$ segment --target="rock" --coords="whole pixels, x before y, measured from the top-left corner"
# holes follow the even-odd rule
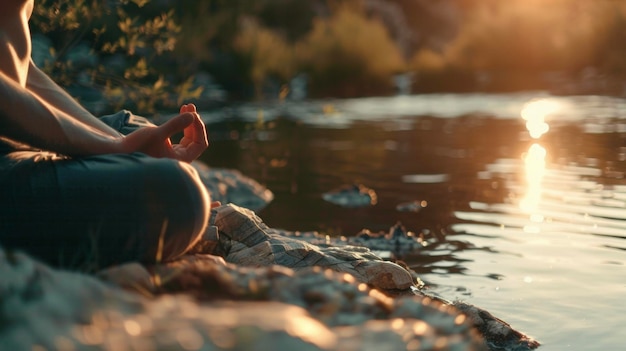
[[[511,326],[478,307],[459,302],[454,303],[420,293],[391,298],[358,282],[350,275],[316,267],[295,271],[281,266],[272,266],[256,268],[217,263],[212,259],[207,260],[205,255],[186,256],[176,262],[150,266],[144,272],[160,279],[151,279],[155,284],[139,287],[138,291],[148,291],[153,294],[187,293],[192,295],[199,301],[211,301],[218,299],[274,301],[299,306],[309,311],[310,316],[336,331],[338,327],[353,326],[370,327],[380,331],[383,339],[389,341],[382,331],[388,331],[390,321],[403,327],[408,326],[418,327],[430,336],[461,332],[461,326],[468,322],[479,330],[492,350],[530,350],[539,346],[538,342],[514,330]],[[129,264],[130,275],[136,276],[135,267]],[[472,348],[464,343],[463,350]],[[373,324],[372,319],[384,320]],[[468,314],[459,314],[457,308]],[[350,339],[350,343],[363,340]]]
[[[257,211],[263,208],[273,200],[274,196],[272,192],[254,180],[241,174],[239,171],[235,170],[215,168],[211,168],[204,163],[196,160],[192,164],[198,172],[203,182],[210,194],[213,201],[219,201],[223,203],[232,203],[252,210]]]
[[[417,199],[413,201],[400,203],[396,206],[396,210],[400,212],[418,212],[420,211],[427,206],[427,201],[423,200],[419,201]]]
[[[463,337],[463,350],[467,347],[481,349],[480,343],[473,346],[466,341],[475,338],[474,332],[461,322],[454,308],[432,299],[414,295],[393,299],[378,291],[370,289],[364,284],[358,282],[350,275],[316,267],[311,267],[297,271],[279,266],[257,267],[242,267],[230,264],[217,264],[212,260],[205,260],[203,255],[187,256],[176,262],[161,264],[148,267],[153,277],[161,277],[153,280],[161,283],[142,287],[139,291],[146,289],[155,294],[187,293],[192,295],[199,301],[213,301],[217,299],[269,301],[278,302],[298,306],[308,311],[309,315],[333,330],[337,327],[356,326],[364,329],[373,318],[386,321],[374,324],[385,340],[382,331],[393,329],[389,322],[410,326],[418,319],[428,331],[423,333],[430,336],[441,335],[446,333],[459,334],[469,333]],[[395,319],[403,319],[402,323]]]
[[[248,266],[257,266],[280,265],[298,270],[304,268],[315,266],[330,268],[336,271],[351,274],[359,281],[381,289],[392,290],[406,290],[415,285],[415,281],[408,271],[395,263],[384,261],[372,253],[369,249],[355,246],[330,247],[322,247],[282,235],[280,231],[270,228],[257,216],[250,210],[231,204],[213,209],[211,217],[211,226],[219,228],[219,246],[206,244],[214,239],[205,237],[198,246],[203,247],[210,247],[209,252],[205,249],[194,250],[195,253],[203,253],[218,254],[225,257],[227,262]]]
[[[390,228],[389,232],[385,233],[386,232],[373,233],[366,229],[363,230],[354,237],[349,239],[349,243],[366,247],[372,250],[391,252],[394,256],[399,257],[403,256],[409,253],[414,252],[429,244],[421,237],[412,232],[408,231],[400,222]]]
[[[152,290],[155,283],[153,280],[153,276],[149,273],[144,265],[136,262],[131,262],[120,265],[113,266],[105,269],[97,273],[98,276],[108,281],[113,283],[117,286],[132,291],[143,292]]]
[[[52,269],[19,253],[6,252],[0,248],[0,350],[41,349],[105,350],[110,349],[196,349],[217,350],[227,348],[238,350],[261,349],[351,350],[379,350],[383,347],[443,350],[455,349],[470,350],[515,350],[529,350],[539,346],[537,342],[514,330],[506,323],[479,308],[458,302],[453,305],[440,299],[413,295],[391,298],[376,289],[372,289],[349,274],[319,267],[306,267],[296,270],[280,266],[248,267],[224,263],[221,259],[207,255],[190,255],[176,261],[147,266],[131,263],[101,271],[99,276],[112,284],[125,286],[127,291],[103,283],[90,276]]]
[[[357,246],[366,248],[370,250],[378,256],[382,253],[390,253],[390,258],[396,258],[404,256],[409,253],[413,253],[418,250],[428,245],[428,241],[423,238],[423,236],[407,230],[401,223],[397,223],[387,232],[380,232],[376,233],[372,232],[368,229],[364,229],[352,237],[331,237],[327,235],[322,235],[316,232],[294,232],[278,230],[281,235],[305,241],[314,245],[342,247],[347,246]]]
[[[485,338],[486,343],[491,350],[495,350],[518,351],[535,349],[540,346],[539,342],[513,329],[509,324],[494,316],[488,312],[475,306],[457,300],[454,305],[457,309],[467,315],[471,322]]]
[[[374,205],[377,203],[377,196],[375,191],[361,184],[354,184],[342,187],[323,194],[322,197],[325,201],[344,207],[352,208],[357,207],[364,207]]]
[[[0,248],[0,319],[0,350],[30,350],[43,347],[45,349],[70,349],[62,346],[75,344],[76,340],[72,335],[74,329],[83,325],[92,325],[102,313],[134,314],[142,310],[142,302],[134,294],[126,293],[118,289],[109,287],[96,279],[73,273],[54,270],[20,253],[6,252]]]
[[[476,331],[454,308],[417,296],[393,299],[353,281],[347,275],[317,268],[299,271],[278,267],[247,268],[217,263],[202,256],[188,257],[181,261],[144,268],[152,282],[163,281],[138,295],[101,282],[90,276],[51,269],[21,254],[7,254],[0,250],[0,272],[3,277],[0,284],[0,350],[24,350],[43,349],[66,350],[215,350],[343,350],[378,351],[382,349],[488,350]],[[120,274],[129,266],[134,272],[139,266],[127,265],[120,267],[114,275]]]

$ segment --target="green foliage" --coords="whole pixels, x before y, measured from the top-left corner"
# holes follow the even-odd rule
[[[269,80],[279,83],[285,83],[299,73],[308,73],[311,93],[315,96],[349,96],[386,93],[390,91],[391,75],[404,69],[403,58],[383,24],[366,14],[361,0],[335,0],[326,3],[330,16],[321,16],[319,3],[298,0],[212,1],[201,1],[181,0],[178,6],[186,8],[182,18],[182,34],[176,49],[192,56],[227,86],[236,81],[242,84],[249,82],[253,87],[257,98],[262,97],[262,86]]]
[[[260,26],[254,19],[248,18],[242,22],[241,28],[234,41],[234,49],[241,55],[245,57],[251,62],[250,75],[255,87],[256,94],[259,98],[262,94],[261,89],[262,85],[267,78],[273,77],[285,82],[292,78],[296,70],[294,50],[282,37],[275,32],[269,29]]]
[[[262,97],[262,87],[269,79],[278,83],[287,81],[298,72],[291,71],[296,68],[294,61],[292,44],[308,32],[315,14],[313,2],[297,0],[208,0],[204,1],[188,0],[180,0],[175,2],[176,13],[180,16],[181,32],[176,48],[178,54],[185,56],[200,69],[207,71],[236,98]],[[272,99],[276,96],[266,96]]]
[[[426,89],[440,90],[476,87],[476,72],[488,72],[483,77],[502,75],[505,82],[519,81],[507,88],[537,88],[522,83],[545,72],[564,72],[574,76],[589,66],[612,76],[626,76],[626,45],[626,2],[610,0],[462,0],[447,3],[405,0],[390,0],[372,3],[361,0],[304,1],[300,0],[187,0],[151,2],[147,0],[41,0],[36,6],[32,28],[54,40],[51,55],[43,68],[65,86],[94,86],[103,92],[112,110],[121,107],[138,108],[143,112],[161,108],[174,108],[181,100],[200,96],[201,92],[190,77],[199,70],[206,71],[236,98],[275,98],[282,94],[274,87],[275,96],[263,96],[265,87],[277,83],[285,83],[300,73],[307,73],[311,97],[332,96],[338,97],[385,94],[392,91],[392,75],[411,70]],[[398,35],[398,27],[393,26],[394,16],[404,15],[404,29],[412,30],[411,41],[403,41],[402,54],[392,35]],[[99,61],[95,66],[71,53],[84,44]],[[386,6],[397,11],[381,12]]]
[[[168,58],[165,54],[174,50],[180,27],[174,20],[174,14],[172,10],[153,16],[146,16],[143,10],[149,0],[93,1],[85,0],[42,0],[37,3],[31,21],[32,30],[43,34],[52,39],[53,45],[50,49],[51,59],[46,61],[42,69],[52,76],[59,84],[69,87],[79,84],[91,87],[95,87],[103,93],[110,111],[124,107],[137,109],[139,113],[153,112],[158,108],[175,108],[181,99],[186,99],[199,95],[199,90],[189,87],[189,79],[179,83],[174,79],[166,79],[160,69]],[[81,63],[85,57],[77,57],[71,53],[81,45],[90,47],[89,56],[95,58],[96,64]],[[178,93],[177,98],[172,98],[173,91]],[[121,64],[111,64],[111,62],[121,62]]]
[[[352,96],[367,94],[378,94],[390,92],[391,86],[391,75],[404,70],[404,60],[399,50],[389,35],[385,27],[377,20],[368,18],[364,13],[353,7],[339,6],[329,19],[318,18],[314,22],[312,30],[305,39],[298,44],[298,55],[301,67],[309,74],[311,90],[317,95]]]

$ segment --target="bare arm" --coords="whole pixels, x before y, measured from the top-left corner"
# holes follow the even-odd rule
[[[142,152],[155,157],[169,157],[190,162],[208,147],[203,123],[196,111],[195,107],[183,106],[179,115],[160,126],[152,126],[141,128],[127,136],[123,136],[96,118],[82,107],[62,89],[35,66],[30,57],[31,42],[28,21],[33,9],[33,0],[5,1],[0,0],[0,136],[39,148],[72,156],[95,155],[100,154]],[[185,135],[180,144],[172,145],[169,136],[183,130]]]
[[[114,137],[120,136],[120,133],[102,122],[88,111],[81,105],[62,88],[37,67],[31,59],[29,66],[28,75],[27,77],[26,88],[36,94],[52,108],[56,109],[75,118],[85,124],[107,135]]]
[[[121,142],[124,137],[112,135],[87,124],[50,105],[40,97],[23,87],[0,71],[0,134],[10,139],[28,144],[35,147],[57,152],[68,155],[87,155],[122,152]]]
[[[208,145],[204,126],[193,105],[180,108],[182,113],[159,126],[147,126],[125,136],[113,136],[83,122],[64,112],[53,107],[37,95],[23,87],[0,71],[0,136],[39,148],[71,156],[80,156],[104,154],[142,152],[155,157],[167,157],[189,162],[196,158]],[[171,145],[170,136],[183,130],[186,134],[180,144]]]

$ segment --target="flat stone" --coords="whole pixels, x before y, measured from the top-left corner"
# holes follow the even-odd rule
[[[322,198],[326,201],[337,205],[343,207],[351,208],[364,207],[375,205],[377,202],[377,194],[373,189],[369,188],[362,184],[354,184],[352,185],[346,185],[322,194]]]
[[[407,230],[399,221],[386,232],[373,232],[368,229],[364,229],[352,237],[331,237],[314,232],[293,232],[282,230],[276,231],[282,235],[293,238],[317,245],[326,246],[344,247],[346,246],[361,247],[373,253],[380,257],[380,253],[385,253],[387,257],[400,258],[410,253],[415,253],[429,244],[421,235]]]
[[[224,250],[221,254],[227,262],[243,265],[264,266],[276,264],[296,269],[318,266],[353,275],[360,282],[366,283],[381,289],[407,290],[416,284],[411,274],[404,268],[394,263],[383,260],[366,249],[349,246],[337,247],[322,247],[300,240],[282,235],[280,231],[270,228],[252,211],[232,204],[228,204],[214,209],[212,214],[211,225],[218,228],[220,248]],[[200,243],[200,246],[211,246]]]
[[[265,207],[273,200],[274,196],[270,190],[260,184],[255,180],[244,175],[237,170],[211,167],[200,161],[196,160],[191,163],[198,172],[199,175],[210,194],[213,201],[219,201],[222,203],[232,203],[257,211]]]

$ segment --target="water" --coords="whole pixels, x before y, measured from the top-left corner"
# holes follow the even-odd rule
[[[204,115],[208,122],[211,145],[205,160],[214,166],[235,168],[267,185],[276,195],[275,201],[259,213],[270,226],[292,230],[315,230],[332,235],[353,235],[363,228],[383,232],[399,220],[410,230],[425,236],[430,244],[423,250],[404,258],[429,286],[430,291],[448,299],[460,299],[482,307],[544,343],[541,350],[624,350],[626,343],[620,335],[626,321],[626,305],[621,301],[626,292],[626,179],[626,100],[599,96],[554,97],[540,91],[516,94],[494,95],[477,94],[457,95],[451,94],[274,104],[270,106],[249,105]],[[370,208],[345,209],[322,201],[321,194],[337,187],[358,182],[376,190],[379,202]],[[397,212],[396,205],[409,201],[420,201],[426,206],[417,212]]]

